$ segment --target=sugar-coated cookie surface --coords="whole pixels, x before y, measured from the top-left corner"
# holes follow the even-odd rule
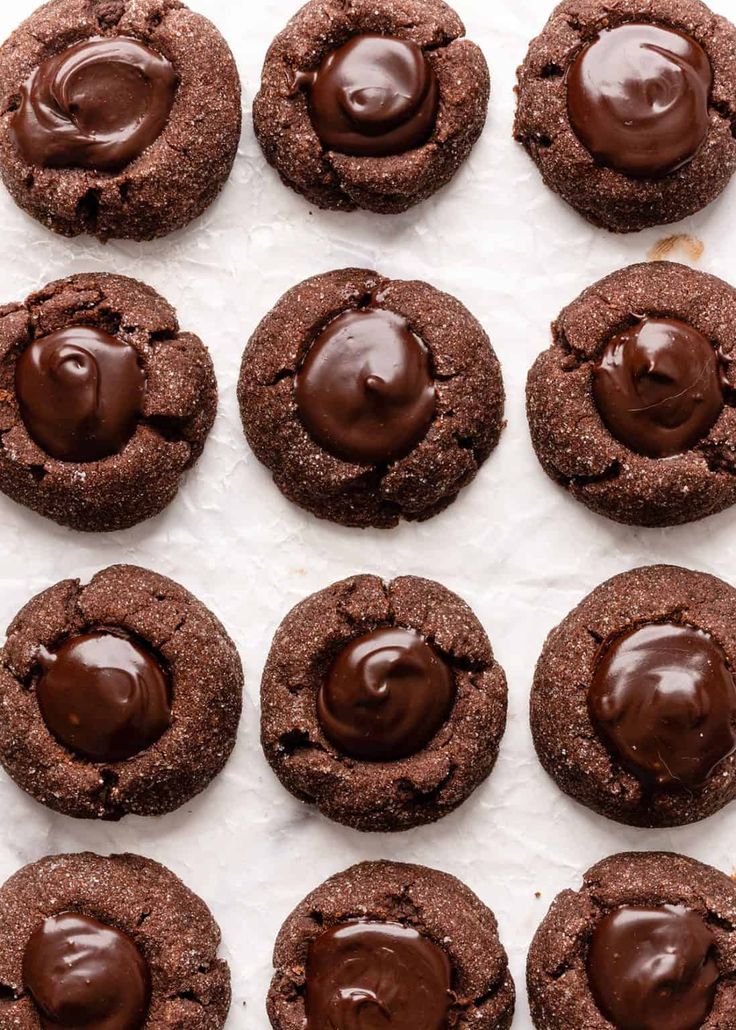
[[[158,815],[175,810],[205,788],[224,766],[234,746],[242,704],[243,673],[237,650],[218,619],[187,590],[164,576],[132,565],[115,565],[100,572],[84,586],[77,579],[60,582],[30,600],[14,619],[0,654],[0,762],[17,784],[40,802],[57,811],[80,818],[119,819],[127,814]],[[57,739],[48,724],[48,708],[42,712],[34,687],[63,642],[96,631],[110,632],[140,643],[146,653],[157,659],[170,683],[170,723],[151,743],[124,760],[94,760]],[[127,708],[133,707],[138,692],[145,688],[139,672],[118,682],[109,662],[101,680],[91,683],[115,723],[130,720],[114,706],[117,690],[127,686]],[[107,745],[111,732],[96,714],[87,712],[88,732]],[[54,731],[67,703],[62,696],[55,709]],[[79,710],[71,707],[70,714],[79,716]]]
[[[533,446],[547,474],[595,512],[622,523],[647,526],[668,526],[689,522],[723,510],[736,502],[736,467],[733,457],[736,440],[736,414],[732,404],[736,367],[731,359],[736,343],[736,290],[725,281],[675,262],[640,263],[617,271],[589,287],[562,311],[552,326],[552,345],[536,359],[527,380],[527,412]],[[679,326],[664,326],[664,335],[627,340],[621,336],[642,328],[642,321],[676,320]],[[599,394],[595,380],[610,356],[616,378]],[[689,359],[696,342],[704,350],[707,361]],[[638,426],[626,426],[632,411],[641,409]],[[656,438],[669,434],[665,447],[657,452]],[[618,336],[617,354],[607,355],[607,347]],[[680,440],[670,434],[674,428],[682,433]]]
[[[464,36],[464,25],[453,9],[442,0],[357,0],[347,5],[336,0],[309,0],[274,40],[266,56],[260,89],[252,108],[256,134],[267,159],[276,169],[285,183],[319,207],[346,210],[361,208],[382,213],[398,213],[429,197],[453,177],[482,132],[486,118],[490,89],[489,71],[481,50]],[[438,92],[436,115],[421,138],[381,153],[345,151],[339,140],[322,140],[318,132],[320,123],[310,105],[309,79],[325,61],[355,36],[381,36],[406,41],[418,48],[414,57],[423,55]],[[375,111],[365,134],[376,137],[377,127],[386,122],[385,131],[396,131],[396,123],[409,120],[406,108],[412,92],[404,78],[392,83],[396,59],[394,54],[378,72],[368,64],[358,65],[356,79],[345,64],[347,89],[341,95],[350,95],[350,87],[390,86],[393,98],[389,112]],[[370,119],[355,105],[348,124],[353,128]],[[421,91],[410,110],[413,117],[423,109]]]
[[[342,269],[316,276],[289,290],[257,327],[244,352],[238,387],[241,415],[247,440],[260,461],[269,468],[279,489],[291,500],[320,517],[350,526],[392,527],[402,520],[426,520],[446,508],[475,476],[496,445],[503,427],[504,392],[500,366],[485,330],[459,301],[424,282],[392,280],[365,269]],[[396,324],[383,327],[388,336],[385,360],[377,343],[379,333],[367,334],[370,353],[367,364],[357,360],[346,372],[333,362],[332,387],[350,382],[355,393],[340,404],[337,418],[350,424],[367,425],[371,440],[396,410],[410,413],[427,385],[434,388],[434,399],[427,420],[418,412],[418,433],[408,438],[398,453],[354,455],[315,439],[300,407],[299,383],[314,345],[324,343],[324,333],[334,331],[339,317],[352,312],[376,319],[392,315]],[[336,352],[355,351],[354,327],[336,341]],[[421,343],[414,360],[424,362],[424,369],[412,363],[411,336]],[[318,406],[325,408],[329,389]]]
[[[513,133],[537,165],[546,184],[593,224],[622,233],[677,221],[705,207],[722,192],[736,168],[736,141],[732,132],[736,86],[736,27],[698,0],[623,0],[612,6],[600,0],[562,0],[541,32],[532,42],[518,74],[518,104]],[[653,167],[641,166],[646,154]],[[577,74],[580,60],[589,62]],[[632,26],[644,26],[644,35]],[[652,25],[660,30],[653,38]]]
[[[209,351],[196,335],[181,331],[174,309],[150,287],[130,278],[102,273],[84,273],[48,284],[21,303],[0,307],[0,489],[14,500],[63,525],[83,531],[106,531],[126,528],[158,513],[174,499],[183,475],[199,458],[214,420],[217,404],[217,386]],[[70,441],[79,447],[114,421],[135,381],[133,371],[143,373],[137,402],[129,408],[129,429],[101,453],[78,454],[66,449]],[[131,350],[133,373],[121,374],[118,360],[90,350],[88,340],[74,338],[74,329],[113,337],[111,345]],[[19,367],[33,349],[51,342],[49,353],[39,353],[25,375]],[[78,372],[70,371],[72,355]],[[49,441],[56,454],[48,453]]]
[[[630,1024],[651,1027],[688,1026],[702,1030],[716,1030],[733,1025],[736,1018],[736,993],[733,978],[736,961],[736,886],[730,877],[710,866],[675,853],[643,852],[612,855],[586,871],[580,891],[566,890],[557,896],[536,934],[528,955],[527,982],[532,1018],[537,1030],[608,1030],[616,1024],[598,1006],[618,993],[621,1000],[633,999],[627,1014]],[[642,907],[654,908],[654,914],[687,917],[691,924],[682,934],[664,926],[659,930],[664,948],[646,934],[637,942],[643,966],[637,968],[637,952],[609,975],[606,999],[594,997],[588,970],[590,963],[590,941],[605,918],[627,907],[630,919]]]
[[[266,756],[285,787],[297,797],[314,804],[330,818],[362,830],[396,831],[438,820],[466,800],[493,769],[506,723],[507,693],[505,674],[495,659],[488,637],[472,611],[459,597],[436,582],[407,575],[386,584],[374,576],[361,575],[341,581],[305,599],[290,612],[277,630],[263,676],[261,737]],[[336,659],[351,642],[381,627],[404,627],[420,633],[450,670],[454,684],[454,698],[448,714],[432,738],[396,760],[361,760],[349,755],[324,732],[331,729],[318,709],[318,697]],[[359,698],[370,694],[370,683],[362,683]],[[405,715],[397,698],[395,716]],[[401,684],[393,683],[389,690],[400,691]],[[416,668],[416,656],[410,656],[411,667]]]
[[[305,898],[284,923],[274,949],[275,972],[268,997],[268,1011],[274,1030],[300,1030],[305,1024],[305,996],[309,999],[309,980],[305,973],[311,944],[325,932],[351,919],[403,924],[420,933],[446,953],[450,963],[452,990],[449,998],[448,1017],[456,1022],[450,1025],[477,1027],[481,1030],[507,1030],[511,1025],[514,1010],[515,990],[494,915],[470,889],[453,876],[423,866],[383,861],[360,863],[330,878]],[[381,967],[378,974],[367,968],[368,984],[346,983],[344,987],[374,987],[386,1006],[400,1008],[402,1000],[411,1013],[411,983],[392,991],[391,972]],[[412,1025],[411,1020],[400,1023],[402,1027]]]
[[[654,565],[619,574],[593,590],[549,635],[536,668],[531,696],[531,724],[536,750],[545,769],[565,793],[600,814],[620,822],[643,827],[674,826],[695,822],[720,810],[736,796],[736,690],[730,670],[736,666],[736,589],[714,576],[674,566]],[[595,682],[603,657],[638,629],[637,649],[624,652],[619,667],[605,670],[607,683]],[[605,687],[602,705],[591,705],[593,694]],[[661,682],[677,683],[677,691],[657,690]],[[659,630],[654,640],[640,634],[648,626]]]
[[[240,82],[232,53],[216,26],[177,0],[49,0],[20,25],[0,49],[0,174],[17,204],[53,231],[69,236],[88,234],[104,238],[152,239],[189,224],[212,203],[230,174],[240,137],[241,111]],[[88,95],[89,77],[84,68],[85,61],[93,69],[96,92],[105,89],[105,117],[86,140],[85,129],[101,117],[99,101]],[[128,142],[119,155],[99,148],[94,141],[100,136]],[[109,44],[109,52],[91,56],[71,50],[101,39]],[[163,74],[170,74],[172,97],[160,99],[155,88]],[[75,128],[83,136],[73,148],[66,142]],[[141,72],[151,88],[139,89]],[[53,126],[44,136],[38,126]],[[146,136],[146,120],[155,122]]]
[[[227,963],[219,957],[220,931],[205,903],[165,867],[149,859],[130,853],[105,857],[85,852],[50,856],[20,869],[0,889],[0,929],[4,941],[0,961],[0,978],[5,986],[0,1002],[0,1023],[18,1030],[39,1030],[40,1014],[23,976],[29,972],[27,954],[29,942],[49,918],[74,912],[123,933],[141,955],[148,975],[150,996],[143,1025],[148,1030],[222,1030],[230,1005],[230,973]],[[75,954],[83,973],[93,974],[83,988],[73,982],[67,986],[59,975],[60,961],[51,972],[53,1000],[73,1006],[89,1002],[98,977],[105,979],[105,963],[94,964],[93,940],[88,934]],[[121,1014],[104,990],[91,1014],[116,1019]],[[119,999],[124,1004],[129,996],[124,990]],[[40,978],[35,969],[34,986]]]

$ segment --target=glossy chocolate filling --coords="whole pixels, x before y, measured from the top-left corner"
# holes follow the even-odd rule
[[[452,671],[430,643],[416,631],[399,627],[383,627],[355,639],[339,653],[318,693],[317,706],[318,718],[326,736],[345,754],[368,761],[394,761],[415,754],[424,748],[447,720],[455,700],[455,686]]]
[[[712,776],[719,765],[736,750],[736,686],[722,648],[709,634],[692,626],[669,623],[652,623],[634,627],[604,646],[599,654],[587,698],[594,725],[624,766],[649,789],[666,788],[688,789],[702,785]]]
[[[151,977],[147,962],[131,938],[116,928],[77,912],[66,912],[46,918],[32,935],[23,955],[23,983],[36,1006],[42,1030],[141,1030],[146,1021],[151,995]]]
[[[48,455],[61,461],[77,463],[95,462],[120,452],[133,435],[142,412],[146,379],[134,347],[93,326],[70,326],[35,340],[18,356],[15,373],[15,388],[21,416],[30,436]]]
[[[327,149],[354,156],[379,157],[401,154],[425,144],[434,131],[439,103],[439,87],[431,62],[417,45],[409,40],[371,34],[357,35],[326,57],[316,72],[299,72],[294,87],[308,90],[310,117],[320,140]]]
[[[103,172],[117,172],[138,158],[158,138],[168,122],[175,97],[177,82],[176,74],[170,61],[138,40],[123,36],[89,38],[77,43],[48,59],[35,69],[22,86],[20,104],[11,121],[11,129],[21,153],[29,164],[51,168],[82,168]]]
[[[610,339],[593,370],[593,396],[604,423],[614,437],[636,452],[652,458],[665,458],[689,450],[708,434],[723,410],[728,385],[721,358],[710,341],[690,325],[673,318],[647,317]]]
[[[719,977],[713,934],[699,914],[681,906],[665,905],[659,907],[623,906],[605,915],[597,925],[590,944],[587,966],[590,985],[597,1004],[606,1018],[619,1030],[699,1030],[711,1011]]]
[[[94,762],[115,762],[129,759],[151,746],[164,734],[171,724],[171,688],[168,675],[157,656],[145,646],[122,633],[101,629],[66,638],[52,653],[42,646],[38,656],[41,671],[35,685],[36,696],[42,716],[51,733],[65,746],[78,755]]]
[[[403,458],[424,438],[435,414],[436,390],[427,347],[412,332],[404,317],[372,305],[366,308],[346,311],[331,321],[312,344],[296,377],[295,396],[299,416],[312,438],[334,456],[359,464],[380,464]]]
[[[395,1030],[446,1030],[451,1002],[451,967],[447,954],[430,939],[412,928],[393,922],[354,921],[336,925],[320,934],[309,946],[306,971],[306,1006],[308,1030],[371,1030],[385,1027]]]
[[[571,125],[579,140],[600,164],[637,179],[664,177],[690,163],[707,139],[710,123],[709,100],[713,77],[712,67],[705,51],[693,38],[674,29],[650,23],[628,23],[603,31],[577,54],[567,74],[567,104]]]

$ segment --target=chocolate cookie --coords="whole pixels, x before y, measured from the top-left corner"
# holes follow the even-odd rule
[[[704,207],[721,194],[736,168],[736,142],[734,138],[736,82],[736,28],[698,0],[622,0],[613,5],[607,0],[564,0],[555,9],[542,33],[533,41],[518,74],[518,103],[514,132],[540,170],[546,184],[592,223],[619,233],[680,220]]]
[[[736,666],[736,589],[713,576],[673,566],[656,565],[630,571],[606,581],[583,600],[548,637],[536,669],[531,699],[531,723],[536,748],[543,766],[564,792],[606,817],[637,826],[672,826],[694,822],[719,810],[736,796],[736,688],[732,671]]]
[[[661,527],[689,522],[717,512],[736,502],[736,414],[733,409],[736,371],[732,358],[736,348],[736,290],[721,280],[677,263],[658,262],[629,266],[592,285],[564,309],[552,327],[553,345],[539,356],[528,376],[527,411],[534,449],[547,474],[594,511],[622,523]]]
[[[0,49],[0,174],[18,206],[54,231],[70,237],[85,233],[104,238],[149,239],[162,236],[189,223],[212,203],[230,174],[239,141],[241,120],[240,85],[234,59],[224,39],[211,23],[176,0],[50,0],[25,20]]]
[[[15,617],[0,655],[0,762],[18,785],[42,804],[72,817],[116,820],[129,813],[157,816],[174,810],[202,791],[223,768],[234,746],[240,713],[243,676],[239,657],[223,626],[202,603],[178,584],[158,574],[133,566],[117,565],[100,572],[85,587],[77,580],[63,580],[35,597]]]
[[[284,923],[273,951],[275,972],[268,998],[268,1013],[274,1030],[301,1030],[305,1025],[343,1030],[358,1025],[361,1013],[379,1012],[393,1030],[473,1026],[479,1030],[505,1030],[512,1024],[515,990],[493,913],[467,887],[451,875],[421,866],[382,861],[361,863],[330,878],[305,898]]]
[[[0,1025],[17,1030],[84,1026],[121,1030],[217,1030],[224,1026],[230,1004],[230,974],[227,963],[217,956],[221,933],[205,903],[166,868],[146,858],[129,854],[102,857],[88,852],[47,857],[18,871],[0,889],[0,932],[4,946],[0,950]]]
[[[321,208],[349,210],[360,208],[382,213],[398,213],[429,197],[453,177],[479,137],[485,124],[490,91],[489,70],[480,48],[463,37],[466,30],[456,13],[442,0],[359,0],[347,4],[334,0],[309,0],[275,39],[266,55],[260,91],[253,104],[254,129],[265,155],[287,185]]]
[[[275,636],[261,684],[262,742],[266,757],[284,786],[299,799],[315,804],[327,817],[361,830],[396,831],[435,821],[459,806],[491,772],[506,723],[507,695],[505,675],[495,659],[486,633],[468,606],[456,595],[434,581],[406,576],[385,584],[376,576],[363,575],[344,580],[305,599],[284,619]]]
[[[347,269],[316,276],[291,289],[259,325],[245,350],[237,391],[246,438],[259,460],[271,470],[277,486],[291,500],[320,517],[350,526],[392,527],[403,519],[426,520],[446,508],[472,479],[496,445],[503,426],[504,391],[499,363],[482,327],[460,302],[422,282],[393,281],[367,270]]]
[[[537,932],[529,952],[527,970],[528,992],[533,1023],[541,1030],[723,1030],[736,1024],[736,884],[727,876],[712,867],[677,854],[648,852],[613,855],[587,871],[580,891],[566,890],[559,894]]]
[[[197,461],[213,422],[217,405],[217,388],[209,352],[197,336],[180,331],[174,309],[149,287],[130,278],[90,272],[51,283],[22,303],[0,307],[0,489],[14,500],[63,525],[88,532],[124,529],[160,512],[174,499],[184,472]]]

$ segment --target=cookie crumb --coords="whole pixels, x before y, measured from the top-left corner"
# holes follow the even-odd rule
[[[703,254],[705,247],[704,243],[696,237],[689,234],[682,233],[669,235],[657,241],[650,249],[647,255],[647,261],[659,261],[667,259],[675,252],[680,252],[685,258],[693,263],[699,262]]]

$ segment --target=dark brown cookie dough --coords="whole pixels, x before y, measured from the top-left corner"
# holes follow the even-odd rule
[[[443,0],[356,0],[347,5],[337,0],[309,0],[272,43],[265,60],[261,88],[253,104],[254,129],[267,159],[276,169],[285,183],[318,207],[347,210],[362,208],[381,213],[398,213],[429,197],[453,177],[479,137],[485,124],[490,90],[489,72],[484,56],[475,44],[463,38],[466,29],[457,15]],[[419,77],[427,91],[433,79],[440,100],[427,135],[383,153],[355,152],[355,148],[317,134],[318,112],[310,113],[310,74],[318,71],[326,59],[354,37],[379,35],[413,43],[415,58],[426,61]],[[371,115],[357,105],[347,120],[351,129],[367,122],[366,132],[375,139],[377,126],[386,121],[385,131],[396,133],[406,126],[406,94],[412,99],[411,118],[422,112],[421,91],[415,97],[404,81],[394,82],[386,75],[367,74],[365,64],[358,71],[362,78],[346,78],[348,86],[379,82],[391,91],[390,118],[382,107]]]
[[[736,796],[736,690],[731,673],[736,666],[736,589],[713,576],[673,566],[653,565],[617,575],[594,590],[549,635],[537,665],[531,697],[531,725],[537,753],[545,769],[565,793],[604,816],[638,827],[671,826],[695,822],[719,810]]]
[[[247,440],[260,461],[269,468],[279,489],[291,500],[320,517],[351,526],[392,527],[403,519],[426,520],[447,507],[473,478],[498,441],[503,425],[504,392],[499,363],[483,328],[459,301],[422,282],[392,281],[368,270],[346,269],[313,277],[290,290],[260,324],[246,348],[237,391]],[[376,455],[348,460],[324,448],[308,431],[298,401],[297,384],[310,348],[347,312],[394,313],[404,332],[425,352],[423,372],[402,355],[398,373],[390,365],[385,372],[387,403],[378,407],[378,417],[368,418],[374,410],[364,365],[339,371],[334,377],[348,393],[354,383],[355,394],[339,405],[343,413],[353,404],[356,424],[366,415],[366,438],[375,440],[387,413],[399,423],[410,416],[419,435],[403,441],[402,456],[378,461]],[[428,381],[434,388],[434,401],[426,423],[418,405]],[[369,354],[369,370],[381,373],[380,354]],[[341,414],[344,435],[351,431],[348,416]],[[375,349],[379,351],[378,333],[373,333]],[[373,395],[380,398],[381,378]]]
[[[277,940],[274,953],[275,972],[268,998],[268,1013],[274,1030],[300,1030],[305,1024],[306,1006],[311,1003],[306,972],[314,942],[339,924],[367,921],[401,925],[421,934],[425,945],[445,953],[450,965],[448,1026],[486,1030],[506,1030],[511,1024],[514,1009],[515,991],[493,913],[463,884],[451,875],[421,866],[382,861],[358,864],[330,878],[305,898],[284,923]],[[339,966],[332,987],[366,989],[392,1008],[391,1024],[401,1030],[418,1025],[411,1018],[413,980],[407,979],[392,991],[391,978],[414,971],[397,963],[380,975],[366,963],[358,971],[357,982],[339,984]],[[334,1026],[350,1026],[355,1004],[348,1001],[338,1011],[345,1021]]]
[[[220,1030],[224,1025],[230,1005],[230,973],[227,963],[217,955],[221,933],[206,904],[167,869],[149,859],[129,854],[102,857],[88,852],[47,857],[18,871],[0,889],[0,931],[4,943],[0,955],[0,1025],[17,1030],[41,1030],[40,1014],[24,976],[29,964],[23,962],[31,940],[51,918],[74,913],[124,934],[143,959],[143,972],[149,976],[150,1001],[140,1030]],[[65,989],[64,978],[54,975],[53,995],[57,1003],[92,1000],[96,977],[115,975],[107,962],[93,968],[93,939],[86,937],[83,947],[74,952],[66,949],[65,962],[74,961],[85,970],[93,969],[92,981],[81,988],[78,981]],[[116,1018],[104,996],[95,1015]],[[127,993],[120,996],[124,1004],[130,1000]],[[131,990],[131,983],[117,985]],[[105,949],[97,957],[105,959]]]
[[[712,867],[675,853],[644,852],[613,855],[587,871],[580,891],[566,890],[559,894],[537,932],[528,955],[527,980],[532,1019],[538,1030],[611,1030],[613,1026],[663,1029],[669,1027],[716,1030],[736,1025],[736,991],[733,984],[736,965],[736,887],[730,878]],[[591,941],[611,914],[632,909],[652,908],[675,923],[658,939],[645,935],[638,945],[644,968],[638,970],[641,980],[633,991],[631,979],[636,980],[636,953],[607,983],[635,1000],[637,1009],[628,1012],[630,1022],[608,1020],[597,1003],[588,969],[591,962]],[[683,918],[690,922],[683,934],[676,923]],[[663,954],[662,943],[670,944],[672,949]],[[695,1022],[687,1023],[688,1012],[695,1015]]]
[[[507,696],[505,674],[494,658],[487,635],[470,609],[460,598],[434,581],[406,576],[386,584],[374,576],[362,575],[343,580],[303,600],[284,620],[276,633],[262,679],[262,742],[267,759],[286,788],[298,798],[317,805],[327,817],[361,830],[397,831],[435,821],[459,806],[492,771],[506,723]],[[327,739],[325,725],[335,737],[335,722],[341,711],[334,695],[326,699],[333,718],[327,721],[317,707],[336,659],[355,641],[385,626],[415,630],[431,647],[454,681],[454,695],[448,714],[430,740],[396,760],[359,758]],[[384,740],[381,713],[385,713],[386,721],[412,730],[429,706],[429,690],[419,705],[402,699],[401,684],[393,680],[393,691],[376,707],[376,726],[360,724],[364,737]],[[397,666],[372,666],[383,684],[417,669],[418,656],[400,655]],[[364,681],[358,680],[356,709],[372,690],[371,661],[364,658]],[[389,742],[395,753],[398,749],[395,739]]]
[[[100,572],[85,587],[77,580],[62,581],[33,598],[14,619],[0,655],[0,762],[20,787],[50,808],[78,818],[118,819],[127,814],[156,815],[173,811],[204,789],[224,766],[234,746],[240,714],[243,677],[241,664],[233,643],[216,617],[183,587],[158,574],[133,566],[117,565]],[[87,652],[72,666],[64,645],[99,630],[133,642],[161,668],[169,687],[168,703],[152,725],[149,712],[152,687],[139,663],[131,670],[131,657]],[[74,690],[81,665],[102,669],[86,689],[95,691],[99,701],[94,712]],[[139,704],[143,716],[121,711],[121,694],[127,710]],[[128,753],[142,747],[125,760],[118,757],[121,739]],[[41,683],[50,668],[56,671],[55,681]],[[82,719],[75,731],[62,727],[74,725],[73,714]],[[57,737],[62,734],[76,746],[64,746]],[[59,654],[67,660],[59,668]],[[104,761],[104,753],[116,756]],[[40,682],[44,696],[37,695]]]
[[[20,25],[0,50],[0,173],[13,198],[25,211],[54,231],[70,237],[85,233],[100,237],[147,239],[162,236],[189,223],[211,204],[228,178],[239,144],[241,116],[240,84],[233,56],[216,27],[177,0],[50,0]],[[154,54],[143,53],[143,75],[161,90],[136,93],[126,56],[80,57],[69,48],[100,37],[108,41],[132,40],[139,63],[141,44]],[[89,72],[82,65],[85,60],[93,66],[95,90],[107,90],[108,99],[124,96],[129,104],[136,102],[135,114],[104,109],[106,120],[99,123],[102,109],[89,94]],[[126,143],[117,152],[94,143],[99,136]],[[36,125],[63,124],[64,132],[42,135]],[[140,138],[130,130],[141,123],[150,130]],[[45,92],[38,76],[48,80]],[[61,96],[71,106],[61,109]],[[35,71],[36,87],[30,84]]]
[[[211,358],[205,346],[194,334],[181,332],[174,309],[151,288],[130,278],[89,272],[51,283],[22,303],[0,307],[0,489],[12,499],[57,522],[78,530],[105,531],[127,528],[162,511],[176,495],[183,474],[199,458],[216,413],[217,389]],[[32,437],[19,405],[17,367],[21,356],[37,342],[71,326],[98,329],[133,349],[144,375],[143,393],[128,432],[117,441],[120,449],[99,460],[59,460],[38,444],[38,426]],[[62,446],[69,434],[68,420],[82,438],[102,422],[98,399],[78,403],[70,400],[53,432]],[[64,365],[70,367],[69,356],[62,353],[49,360],[38,412],[48,403],[49,390],[56,386],[62,396],[66,391]],[[112,403],[121,404],[118,372],[77,351],[74,361],[91,362],[80,391],[99,379],[99,372],[110,372]]]
[[[675,263],[655,262],[623,268],[591,286],[563,310],[552,326],[553,344],[536,359],[527,381],[527,412],[534,449],[547,474],[593,511],[622,523],[647,526],[667,526],[693,521],[725,509],[736,501],[736,414],[733,408],[736,368],[731,359],[736,343],[736,290],[718,278]],[[617,402],[595,392],[599,366],[611,358],[606,347],[620,334],[636,331],[642,321],[675,320],[680,324],[681,342],[655,341],[644,347],[629,341],[630,354],[612,355],[610,393],[622,398]],[[699,346],[710,343],[716,356],[694,363],[692,330],[700,335]],[[639,438],[639,452],[631,448],[632,433]]]
[[[518,74],[518,105],[513,133],[539,167],[545,183],[592,223],[620,233],[677,221],[703,208],[720,194],[736,169],[736,142],[734,138],[736,79],[736,28],[698,0],[623,0],[613,6],[603,0],[564,0],[555,9],[541,34],[533,40]],[[598,72],[593,62],[600,61],[601,79],[611,81],[611,73],[631,75],[629,107],[611,91],[597,104],[579,95],[578,64],[599,40],[609,50],[600,59],[594,55],[588,67],[594,82]],[[621,44],[621,27],[632,23],[680,32],[680,37],[652,41],[657,50],[631,42],[631,29],[624,29],[629,38]],[[640,166],[653,152],[661,158],[656,168]],[[667,98],[657,114],[652,105],[663,96]],[[571,104],[568,89],[578,90]]]

